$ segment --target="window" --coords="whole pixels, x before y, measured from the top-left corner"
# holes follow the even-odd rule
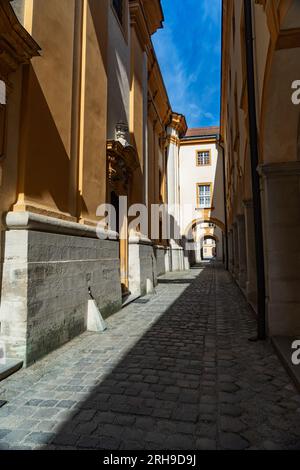
[[[210,150],[204,150],[202,151],[197,151],[197,166],[210,165],[211,161],[211,157]]]
[[[123,0],[113,0],[113,7],[119,20],[122,25],[123,23]]]
[[[201,208],[209,208],[211,205],[211,185],[209,184],[198,184],[197,187],[197,194],[198,206]]]

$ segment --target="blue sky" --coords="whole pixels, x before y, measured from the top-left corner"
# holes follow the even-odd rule
[[[220,95],[220,59],[221,37],[221,0],[162,0],[165,19],[164,28],[156,33],[153,37],[153,41],[167,89],[172,107],[175,112],[185,114],[189,127],[219,125]]]

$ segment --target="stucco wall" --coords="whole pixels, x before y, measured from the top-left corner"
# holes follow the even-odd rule
[[[21,157],[25,165],[24,178],[22,184],[27,201],[39,204],[49,208],[67,213],[69,208],[68,189],[71,153],[72,94],[74,39],[75,7],[75,0],[54,0],[49,3],[45,2],[34,1],[34,12],[32,22],[32,35],[40,46],[43,52],[43,56],[32,59],[32,65],[27,67],[24,84],[24,111],[22,131]]]
[[[97,0],[90,0],[86,3],[72,0],[44,2],[33,0],[32,15],[28,2],[25,12],[25,25],[41,48],[41,56],[34,58],[24,70],[23,93],[23,108],[20,153],[21,166],[18,211],[28,207],[38,211],[54,212],[60,216],[96,220],[96,207],[105,200],[106,190],[106,129],[107,107],[107,12],[108,4],[106,0],[100,4]]]
[[[81,211],[81,217],[91,220],[96,220],[96,211],[98,206],[106,201],[106,138],[107,116],[107,33],[107,12],[102,3],[97,0],[90,0],[88,4],[87,18],[86,45],[86,58],[84,82],[85,86],[84,93],[84,114],[83,143],[82,154],[83,158],[82,165],[82,186]]]
[[[215,218],[224,223],[223,181],[222,156],[217,149],[216,144],[192,144],[190,145],[182,145],[180,149],[180,161],[179,165],[180,171],[180,196],[181,206],[187,205],[191,205],[193,209],[192,220],[196,218],[199,213],[196,209],[198,205],[197,200],[197,183],[212,183],[212,206],[211,217]],[[200,150],[211,150],[211,165],[205,166],[196,166],[196,152]],[[186,228],[191,222],[191,214],[184,212],[181,221],[181,228],[183,234]]]

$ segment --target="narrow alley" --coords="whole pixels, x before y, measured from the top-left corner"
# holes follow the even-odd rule
[[[0,410],[0,449],[8,449],[228,449],[300,449],[300,398],[269,342],[248,342],[249,338],[255,335],[255,320],[249,307],[230,275],[219,263],[211,262],[182,273],[170,273],[161,277],[155,295],[139,299],[108,319],[108,329],[102,334],[85,333],[30,367],[21,371],[0,383],[0,400],[8,401]]]

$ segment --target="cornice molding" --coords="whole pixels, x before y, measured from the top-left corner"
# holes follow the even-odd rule
[[[277,39],[276,48],[277,50],[288,49],[299,48],[300,46],[300,28],[296,28],[294,29],[282,30],[279,35]]]
[[[129,2],[130,16],[130,21],[131,27],[133,27],[136,33],[142,47],[145,51],[151,41],[150,36],[150,32],[148,28],[145,16],[143,11],[142,4],[140,0],[132,0]]]
[[[224,124],[226,121],[226,102],[227,98],[228,78],[228,70],[230,47],[231,19],[232,5],[232,0],[223,0],[222,3],[222,53],[221,76],[221,120],[220,133],[223,137],[224,133]]]
[[[5,221],[6,227],[10,230],[31,230],[76,236],[92,238],[101,238],[106,236],[109,240],[118,240],[118,236],[117,232],[109,231],[105,231],[102,228],[95,226],[81,224],[77,222],[71,222],[66,220],[50,217],[35,213],[27,212],[9,212],[6,214]]]
[[[270,163],[259,165],[257,170],[260,176],[267,178],[290,177],[300,176],[300,161],[290,161],[292,162],[274,163]]]
[[[21,65],[29,62],[32,57],[39,55],[40,47],[26,30],[20,23],[11,6],[9,0],[1,0],[0,3],[0,78],[7,82],[9,74],[17,70],[17,68]]]
[[[165,85],[160,68],[153,46],[151,41],[151,47],[149,47],[147,51],[148,55],[148,62],[149,66],[148,71],[148,91],[149,99],[153,101],[153,105],[156,109],[159,120],[162,126],[166,126],[170,121],[172,112],[167,91]]]
[[[278,8],[279,2],[277,2],[273,0],[255,0],[255,4],[262,5],[266,14],[268,26],[272,41],[274,43],[276,42],[280,28],[280,20],[278,12]]]
[[[129,244],[148,245],[153,245],[153,243],[149,238],[142,234],[138,232],[131,232],[129,236]]]
[[[191,146],[200,145],[215,144],[217,143],[217,139],[215,138],[206,138],[202,139],[196,138],[190,138],[186,139],[184,138],[180,140],[180,144],[181,146],[185,146],[189,145]]]
[[[178,138],[174,136],[168,135],[166,139],[166,144],[168,145],[173,144],[177,146],[181,145],[180,144],[180,142],[179,138]]]
[[[187,125],[186,120],[184,115],[176,113],[173,112],[171,116],[171,121],[169,125],[172,128],[178,132],[179,136],[179,137],[184,135],[186,133],[187,129]]]
[[[143,7],[147,21],[148,27],[149,30],[151,35],[155,33],[157,30],[163,27],[164,16],[161,4],[161,0],[142,0]]]
[[[151,45],[151,35],[155,33],[158,29],[162,27],[163,15],[160,0],[130,0],[129,5],[131,25],[135,30],[141,44],[144,50]]]

